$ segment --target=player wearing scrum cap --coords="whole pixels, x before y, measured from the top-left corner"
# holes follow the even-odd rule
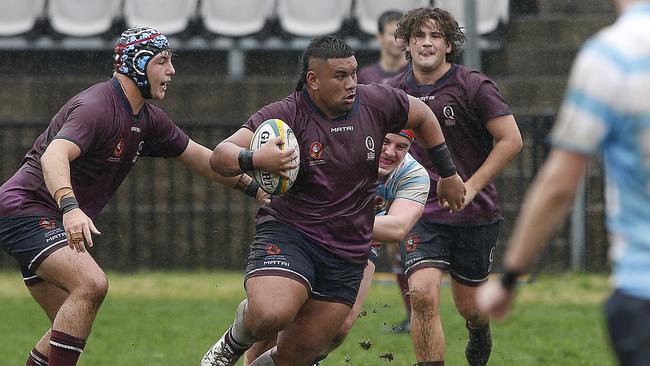
[[[211,170],[209,164],[210,150],[196,143],[177,127],[163,111],[149,103],[147,99],[162,100],[175,72],[167,38],[154,29],[141,27],[127,29],[118,40],[114,53],[115,71],[111,79],[94,85],[70,99],[54,117],[47,128],[36,140],[17,173],[0,187],[0,247],[19,262],[25,282],[31,294],[51,320],[52,325],[29,354],[26,366],[54,365],[59,366],[75,366],[84,347],[95,317],[108,289],[106,275],[86,250],[86,246],[93,246],[93,235],[100,233],[93,222],[140,156],[176,158],[189,168],[216,182],[237,188],[257,197],[260,191],[250,178],[243,175],[227,178],[218,175]],[[260,193],[258,198],[263,202],[265,195]]]

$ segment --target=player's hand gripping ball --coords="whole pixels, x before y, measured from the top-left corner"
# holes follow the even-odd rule
[[[289,171],[290,180],[271,173],[257,169],[252,170],[253,177],[261,188],[266,192],[273,195],[277,195],[282,194],[289,190],[295,181],[298,175],[300,162],[300,156],[298,142],[291,128],[283,121],[279,119],[270,119],[263,122],[256,130],[251,141],[250,149],[254,151],[261,147],[270,140],[276,137],[280,136],[285,143],[277,146],[283,150],[289,147],[295,148],[295,157],[296,167]]]

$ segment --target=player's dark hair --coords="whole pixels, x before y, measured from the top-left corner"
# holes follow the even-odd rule
[[[388,10],[381,14],[378,20],[377,27],[378,25],[378,32],[383,35],[385,28],[386,24],[393,22],[398,22],[401,18],[403,15],[403,13],[399,11],[395,10]]]
[[[335,36],[329,35],[325,35],[311,40],[302,55],[300,62],[300,72],[298,80],[296,84],[295,90],[298,91],[302,90],[306,82],[306,76],[309,69],[309,61],[315,58],[324,60],[340,58],[346,58],[354,56],[354,50],[343,40]]]
[[[406,50],[406,57],[410,62],[412,59],[408,47],[410,40],[414,33],[418,32],[423,24],[428,21],[435,21],[443,34],[446,41],[452,46],[450,52],[446,54],[448,62],[456,62],[460,56],[461,46],[466,42],[466,37],[454,16],[449,12],[440,8],[428,7],[422,7],[407,12],[399,21],[395,35],[395,39],[401,39]]]

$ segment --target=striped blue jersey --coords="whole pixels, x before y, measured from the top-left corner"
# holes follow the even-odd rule
[[[383,180],[379,181],[375,203],[375,211],[377,215],[385,214],[394,200],[398,198],[411,200],[426,205],[430,183],[429,175],[424,167],[418,163],[408,152],[398,166]]]
[[[616,288],[630,295],[650,299],[650,2],[626,8],[613,26],[605,28],[584,45],[573,66],[567,92],[555,126],[551,134],[551,141],[557,147],[583,154],[601,154],[605,166],[606,188],[607,225],[611,243],[610,256],[613,262],[613,281]]]

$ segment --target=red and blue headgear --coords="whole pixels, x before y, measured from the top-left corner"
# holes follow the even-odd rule
[[[131,27],[122,33],[117,42],[114,51],[114,67],[116,72],[127,76],[134,81],[144,98],[151,99],[151,94],[150,85],[146,71],[148,63],[154,56],[163,51],[170,49],[169,43],[167,37],[163,35],[155,29],[148,27]]]
[[[412,143],[415,138],[415,134],[412,130],[408,129],[404,129],[397,133],[399,135],[408,138],[410,143]]]

